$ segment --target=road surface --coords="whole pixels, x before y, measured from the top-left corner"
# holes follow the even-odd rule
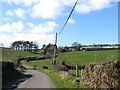
[[[45,74],[35,70],[28,70],[28,74],[33,76],[30,77],[32,78],[27,79],[23,82],[18,85],[17,88],[54,88],[54,86],[52,82],[49,77]]]
[[[27,88],[25,89],[30,88],[55,88],[55,87],[52,82],[50,78],[45,74],[35,70],[33,68],[29,68],[29,70],[27,67],[27,71],[29,71],[21,77],[17,79],[10,82],[8,82],[8,84],[4,86],[3,85],[3,90],[6,89],[4,90],[8,89],[6,90],[10,90],[17,89],[15,90],[19,89],[18,90],[21,88]]]

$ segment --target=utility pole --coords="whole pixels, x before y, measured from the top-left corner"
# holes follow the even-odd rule
[[[55,38],[55,42],[54,46],[55,46],[54,50],[53,59],[53,63],[51,64],[55,65],[56,63],[55,59],[56,53],[57,46],[56,48],[57,44],[57,32]]]

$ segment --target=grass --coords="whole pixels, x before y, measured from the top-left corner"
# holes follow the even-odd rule
[[[64,62],[71,65],[82,64],[88,64],[96,61],[97,63],[106,62],[114,60],[117,60],[118,58],[118,50],[105,50],[101,51],[87,51],[83,52],[77,51],[69,52],[61,53],[57,59],[56,57],[57,62],[60,64],[63,62],[61,61],[66,61]],[[17,51],[7,48],[2,48],[2,52],[0,52],[0,60],[11,61],[15,60],[20,57],[34,57],[38,55],[36,54],[34,54],[27,51]],[[42,61],[41,59],[40,63],[37,64],[43,65],[49,65],[47,66],[51,65],[51,60]],[[34,61],[32,62],[33,64],[34,62]],[[1,47],[0,49],[1,51]],[[35,63],[36,64],[38,63]]]
[[[25,63],[23,62],[25,64],[32,66],[36,65],[36,66],[40,68],[40,67],[45,66],[51,67],[51,62],[52,64],[51,60],[47,59],[45,60],[39,60],[26,62]]]
[[[74,65],[79,64],[77,65],[82,64],[87,64],[92,63],[96,61],[96,63],[106,62],[114,60],[118,60],[118,50],[106,50],[102,51],[88,51],[82,52],[78,51],[70,52],[61,53],[59,56],[59,57],[56,58],[57,63],[60,64],[63,62],[61,61],[65,61],[65,63],[70,65]],[[39,67],[40,66],[44,66],[42,65],[50,67],[52,62],[50,59],[48,59],[46,60],[31,61],[30,60],[30,64],[28,61],[28,64],[35,65]]]
[[[68,72],[71,72],[75,75],[73,76],[69,75],[63,79],[62,78],[60,75],[61,74],[57,71],[47,70],[41,68],[42,65],[47,65],[47,63],[43,63],[43,60],[41,64],[41,61],[33,61],[29,62],[24,62],[24,64],[29,66],[34,67],[35,64],[37,66],[37,70],[46,74],[50,77],[52,81],[56,88],[77,88],[78,86],[77,82],[75,82],[76,77],[75,74],[75,70],[71,70]],[[83,88],[87,88],[89,87],[81,84],[80,85],[79,87]],[[79,76],[80,74],[80,69],[79,71]],[[47,62],[46,60],[45,62]],[[49,66],[50,68],[50,65]]]
[[[92,51],[78,52],[80,51],[69,52],[61,53],[61,54],[57,60],[57,62],[58,60],[60,64],[62,61],[65,61],[65,63],[73,65],[80,64],[87,64],[95,62],[99,63],[104,62],[112,61],[113,60],[117,60],[118,58],[118,50],[106,50],[102,51]]]
[[[70,83],[69,80],[72,80],[70,79],[74,77],[70,76],[66,77],[68,78],[62,79],[61,78],[58,72],[55,72],[47,70],[39,69],[39,71],[45,73],[50,77],[53,82],[53,83],[56,87],[57,88],[77,88],[77,84],[75,83]]]
[[[16,50],[18,51],[14,50],[10,49],[11,48],[0,48],[1,49],[2,49],[2,53],[1,51],[0,54],[2,54],[0,58],[2,58],[0,60],[7,61],[13,61],[20,57],[33,57],[37,55],[32,53],[31,53],[27,51],[22,51]]]
[[[82,52],[78,51],[70,52],[61,53],[59,56],[59,57],[56,58],[58,64],[60,64],[63,62],[61,61],[65,61],[66,64],[74,65],[79,64],[88,64],[96,61],[96,63],[106,62],[114,60],[118,60],[118,50],[106,50],[102,51],[88,51]],[[51,67],[51,60],[47,59],[49,60],[45,60],[41,61],[43,60],[33,61],[28,62],[25,64],[32,66],[36,65],[37,66],[39,71],[45,73],[50,77],[54,84],[57,88],[77,88],[77,83],[73,83],[70,81],[75,79],[75,76],[71,76],[70,75],[66,78],[65,79],[61,79],[61,78],[58,72],[53,72],[46,70],[41,69],[40,67],[42,66],[46,66]],[[81,84],[80,83],[80,87],[83,88],[89,88],[89,86],[85,86]],[[72,72],[75,75],[75,70],[71,70],[68,72]],[[79,71],[79,76],[80,74],[80,69]],[[84,75],[84,72],[83,73]]]
[[[0,61],[3,61],[12,62],[16,60],[20,57],[32,57],[33,55],[33,57],[37,55],[26,51],[16,51],[9,48],[0,48]],[[5,69],[7,70],[2,70],[2,82],[4,86],[6,83],[7,82],[17,78],[23,75],[24,72],[23,71],[13,70]]]
[[[58,64],[61,64],[63,60],[64,62],[65,60],[65,63],[70,65],[83,64],[88,64],[96,61],[97,63],[106,62],[114,60],[117,60],[118,58],[118,50],[105,50],[103,51],[88,51],[82,52],[78,51],[70,52],[61,53],[56,59]],[[27,62],[23,63],[31,66],[37,66],[39,71],[46,73],[52,80],[56,87],[59,88],[77,88],[77,84],[75,83],[70,82],[76,78],[74,76],[70,76],[70,75],[66,78],[65,79],[61,79],[61,78],[58,72],[51,72],[46,70],[42,70],[41,68],[42,66],[46,66],[51,67],[51,62],[52,64],[51,60],[47,59],[48,60],[40,60]],[[19,57],[33,57],[37,55],[26,51],[16,51],[11,49],[3,48],[2,51],[2,60],[11,61],[15,60]],[[74,70],[70,72],[74,72],[72,73],[75,74],[75,70]],[[17,76],[19,76],[18,74]],[[82,88],[82,85],[81,86]]]
[[[49,67],[51,67],[50,62],[49,60],[44,60],[46,61],[36,61],[24,62],[25,65],[30,65],[28,66],[34,67],[34,65],[36,65],[38,70],[39,71],[44,73],[48,75],[51,79],[56,88],[74,88],[78,86],[74,83],[70,83],[69,80],[74,77],[70,76],[69,76],[65,79],[61,79],[61,78],[58,72],[57,71],[55,72],[49,70],[45,70],[41,68],[39,68],[43,65],[48,65],[49,63]]]
[[[60,75],[56,72],[51,71],[42,69],[39,67],[43,65],[48,65],[48,63],[50,67],[51,66],[50,63],[50,61],[48,60],[45,61],[33,61],[24,63],[24,64],[34,67],[34,65],[36,65],[39,71],[44,73],[48,75],[49,76],[56,87],[57,88],[72,88],[76,87],[76,84],[70,84],[67,79],[71,79],[69,76],[66,80],[64,79],[65,80],[61,79]]]

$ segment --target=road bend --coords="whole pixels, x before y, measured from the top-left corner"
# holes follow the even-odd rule
[[[28,74],[31,75],[31,78],[27,79],[23,82],[22,82],[16,87],[19,88],[54,88],[54,86],[50,78],[45,74],[35,70],[31,69],[32,70],[28,70]]]

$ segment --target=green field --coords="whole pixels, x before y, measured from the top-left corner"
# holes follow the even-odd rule
[[[32,53],[31,53],[27,51],[18,51],[7,48],[1,48],[0,47],[1,51],[0,53],[2,57],[0,57],[1,59],[0,60],[7,61],[12,61],[18,59],[16,58],[25,57],[33,57],[37,55]]]
[[[106,50],[102,51],[88,51],[82,52],[78,51],[70,52],[61,53],[56,59],[57,63],[60,64],[63,62],[61,61],[65,61],[65,63],[70,65],[83,64],[96,63],[94,62],[98,63],[107,62],[114,60],[118,60],[118,50]],[[51,65],[51,60],[47,59],[49,60],[42,60],[38,61],[40,60],[36,61],[30,61],[32,62],[28,64],[30,64],[40,66],[44,65],[49,66]]]
[[[74,65],[79,64],[86,64],[95,62],[98,63],[102,62],[106,62],[114,60],[117,60],[118,58],[118,50],[105,50],[101,51],[89,51],[79,52],[81,51],[69,52],[61,53],[61,55],[56,59],[60,62],[64,61],[68,64]]]
[[[66,62],[64,63],[71,65],[76,65],[93,63],[97,62],[96,63],[106,62],[114,60],[118,60],[118,50],[105,50],[101,51],[79,51],[67,52],[59,54],[59,55],[56,59],[57,65],[61,64],[64,60]],[[60,77],[58,72],[54,72],[50,73],[49,71],[46,71],[41,68],[43,66],[47,66],[51,68],[52,66],[52,59],[47,59],[45,60],[39,60],[33,61],[35,60],[28,62],[24,62],[24,64],[31,66],[37,66],[37,70],[41,71],[41,72],[45,73],[51,78],[53,82],[56,86],[56,87],[60,88],[64,88],[71,87],[69,88],[74,88],[78,87],[76,85],[78,84],[74,83],[72,85],[71,81],[73,79],[74,81],[75,77],[71,76],[66,77],[68,78],[62,79],[60,78],[62,77]],[[2,49],[2,60],[11,61],[15,60],[20,57],[33,57],[38,55],[36,54],[35,54],[25,51],[17,51],[10,49],[4,49],[6,48]],[[75,74],[75,72],[71,71],[72,72]],[[84,87],[83,85],[82,87]]]
[[[65,63],[73,65],[78,64],[86,64],[96,62],[98,63],[103,62],[107,62],[113,60],[117,60],[118,58],[118,50],[104,50],[102,51],[82,51],[84,52],[79,51],[67,52],[59,54],[59,55],[56,59],[57,63],[59,63],[59,64],[63,61],[65,61]],[[0,60],[12,61],[15,60],[20,57],[34,57],[39,55],[35,54],[34,54],[27,51],[17,51],[7,48],[3,48],[1,49],[0,47]],[[51,64],[51,60],[48,60],[44,61],[40,61],[39,65],[40,64],[43,65],[47,65]]]
[[[66,64],[74,65],[79,64],[87,64],[92,63],[96,61],[96,63],[112,61],[113,60],[118,60],[118,50],[106,50],[102,51],[89,51],[81,52],[79,51],[69,52],[62,53],[59,55],[60,56],[56,58],[58,64],[61,64],[62,61],[65,61]],[[68,87],[72,88],[76,88],[77,87],[76,85],[78,84],[74,83],[73,84],[69,81],[73,79],[74,81],[75,77],[71,76],[69,76],[63,80],[59,75],[59,73],[55,72],[47,72],[47,71],[42,69],[41,67],[44,65],[49,67],[53,66],[51,64],[51,60],[47,59],[49,60],[43,60],[45,61],[41,60],[35,61],[26,62],[25,64],[32,66],[35,66],[36,65],[38,70],[42,72],[47,74],[52,80],[53,82],[56,86],[56,87],[61,88],[68,88],[66,87],[70,88]],[[85,86],[81,84],[80,83],[80,87],[84,87],[86,88],[90,86]],[[75,76],[75,70],[71,70],[68,72],[72,72]]]

